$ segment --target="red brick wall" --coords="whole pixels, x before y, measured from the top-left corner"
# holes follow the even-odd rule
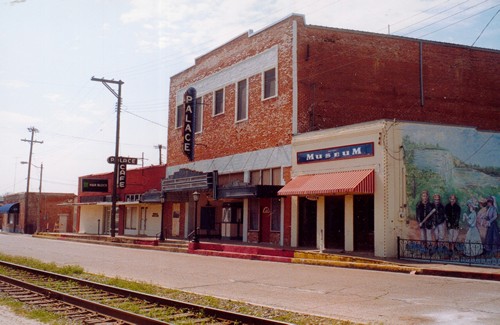
[[[129,166],[126,175],[126,187],[123,189],[118,189],[118,194],[122,200],[126,194],[142,194],[150,189],[161,190],[161,179],[165,178],[166,169],[166,165],[156,165],[154,166],[140,168],[136,168]],[[112,190],[113,172],[100,174],[88,175],[79,177],[79,186],[78,193],[79,197],[98,196],[112,195]],[[108,192],[82,192],[82,178],[89,179],[108,179]]]
[[[261,74],[254,75],[249,80],[249,121],[234,123],[235,85],[231,84],[225,87],[225,113],[212,118],[213,94],[206,94],[203,99],[203,132],[196,135],[195,160],[202,160],[266,148],[291,143],[292,101],[292,57],[293,20],[297,21],[298,29],[297,59],[298,69],[298,133],[381,119],[390,119],[476,127],[486,130],[500,130],[500,125],[495,121],[499,118],[500,96],[500,51],[477,49],[442,43],[422,41],[423,82],[424,102],[421,107],[420,88],[420,40],[306,25],[301,16],[292,16],[250,37],[245,34],[198,58],[195,65],[171,78],[170,89],[168,156],[169,164],[173,166],[188,162],[182,151],[182,128],[175,129],[175,97],[178,90],[274,46],[278,44],[278,98],[261,101]]]
[[[481,50],[441,43],[423,41],[422,51],[424,95],[424,107],[421,106],[420,93],[420,81],[419,40],[325,28],[311,27],[300,30],[298,58],[299,72],[299,132],[305,132],[316,129],[323,129],[379,119],[391,119],[477,127],[481,129],[500,131],[498,122],[500,101],[500,51]]]
[[[209,94],[203,97],[203,132],[196,135],[196,143],[201,145],[195,145],[195,160],[202,160],[262,149],[291,143],[292,100],[291,93],[292,76],[289,72],[292,54],[292,20],[286,20],[270,28],[269,32],[258,33],[248,38],[246,34],[201,57],[196,60],[196,65],[171,78],[170,87],[170,93],[168,143],[168,163],[173,166],[189,162],[182,152],[182,128],[175,129],[176,92],[181,89],[234,64],[260,53],[278,44],[278,97],[262,101],[261,96],[262,81],[260,73],[249,77],[249,83],[248,120],[235,124],[235,85],[231,84],[225,87],[225,113],[218,116],[212,117],[213,94]]]
[[[63,229],[64,232],[73,230],[73,219],[75,211],[73,206],[63,205],[59,205],[62,203],[71,203],[77,197],[71,193],[44,193],[30,192],[28,199],[28,218],[26,218],[25,209],[25,193],[14,194],[5,196],[5,201],[8,203],[20,202],[19,221],[19,226],[16,230],[16,232],[21,232],[26,231],[30,233],[36,230],[37,219],[40,218],[40,231],[46,231],[44,230],[54,231],[56,223],[59,224],[59,215],[64,214],[68,215],[67,222],[67,229]]]

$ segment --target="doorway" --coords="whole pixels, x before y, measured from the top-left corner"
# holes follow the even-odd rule
[[[340,249],[344,250],[345,246],[345,221],[344,210],[345,212],[344,196],[330,196],[325,198],[325,248],[336,249]]]
[[[266,243],[270,242],[271,217],[271,200],[267,198],[264,198],[260,199],[260,218],[261,216],[260,225],[260,242],[262,242]]]
[[[374,195],[354,195],[354,249],[364,251],[374,251]]]
[[[316,233],[317,229],[317,201],[310,200],[304,197],[299,197],[299,246],[308,247],[316,247],[317,245]]]
[[[140,210],[139,221],[138,234],[141,235],[146,235],[147,225],[147,212],[148,208],[146,207],[141,207]]]
[[[67,232],[67,227],[68,215],[66,214],[61,214],[60,216],[59,214],[58,231],[61,232]]]

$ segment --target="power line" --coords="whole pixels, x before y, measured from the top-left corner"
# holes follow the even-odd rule
[[[157,122],[153,121],[136,114],[131,112],[131,111],[126,110],[122,111],[124,112],[139,118],[151,123],[167,129],[168,129],[168,126],[166,126]]]
[[[478,37],[476,39],[472,44],[471,46],[474,46],[477,41],[481,37],[483,33],[489,25],[491,22],[496,16],[500,11],[500,10],[497,10],[497,11],[486,25],[480,33]]]

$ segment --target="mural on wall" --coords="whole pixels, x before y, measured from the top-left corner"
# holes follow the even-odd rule
[[[482,132],[469,128],[451,127],[417,124],[408,124],[403,127],[403,143],[405,155],[407,197],[408,211],[409,239],[428,241],[451,242],[454,250],[460,250],[464,255],[473,256],[500,250],[500,239],[498,209],[498,204],[500,197],[500,133]]]

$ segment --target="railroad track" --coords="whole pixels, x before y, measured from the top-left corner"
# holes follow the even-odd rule
[[[11,263],[0,261],[0,288],[0,292],[8,295],[27,304],[63,315],[69,319],[84,324],[216,324],[220,325],[239,324],[258,324],[266,325],[289,324],[282,322],[189,303],[111,286],[94,282],[35,269]]]

